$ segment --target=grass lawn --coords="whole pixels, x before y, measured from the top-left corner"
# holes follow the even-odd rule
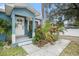
[[[61,56],[79,56],[79,45],[77,43],[73,42],[71,42],[63,51],[60,55]]]
[[[1,46],[0,49],[0,56],[24,56],[28,54],[21,48],[23,47],[18,47],[14,48],[10,47],[12,48],[4,48],[4,50]]]

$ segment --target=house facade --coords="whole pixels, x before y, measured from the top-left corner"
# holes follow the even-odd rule
[[[22,3],[17,4],[16,2],[15,4],[5,4],[5,10],[0,11],[0,18],[5,18],[8,19],[12,21],[12,44],[15,45],[16,43],[19,43],[19,42],[25,42],[28,43],[29,40],[31,40],[32,41],[32,39],[29,39],[29,38],[33,38],[35,36],[35,22],[36,20],[35,19],[36,16],[39,16],[39,12],[35,10],[31,4],[22,4]],[[22,38],[20,39],[20,38]],[[27,41],[27,42],[26,41]],[[22,43],[21,44],[22,44]]]

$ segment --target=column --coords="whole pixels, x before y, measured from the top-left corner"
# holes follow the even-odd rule
[[[27,20],[27,29],[29,33],[29,20]]]
[[[11,15],[12,21],[12,45],[16,44],[15,43],[15,33],[16,35],[15,31],[16,27],[15,29],[15,15],[13,14]]]
[[[32,19],[32,25],[33,23],[32,28],[32,39],[35,35],[35,18]]]

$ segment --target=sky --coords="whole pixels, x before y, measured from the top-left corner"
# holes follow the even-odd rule
[[[0,3],[0,8],[4,9],[4,3]]]
[[[33,3],[34,8],[41,13],[41,3]],[[0,8],[4,9],[5,7],[4,6],[5,4],[4,3],[0,3]]]
[[[41,3],[33,3],[34,8],[41,13]]]

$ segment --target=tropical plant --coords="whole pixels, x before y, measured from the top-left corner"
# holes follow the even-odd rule
[[[35,36],[33,41],[34,43],[41,40],[44,40],[45,38],[44,34],[41,27],[38,27],[35,32]]]
[[[11,24],[8,20],[4,19],[0,19],[0,34],[2,34],[6,35],[6,39],[8,43],[8,40],[11,41],[11,37],[10,39],[11,35]]]
[[[47,32],[46,34],[45,32],[46,40],[52,44],[54,41],[54,35],[53,35],[49,32]]]
[[[52,26],[50,22],[50,21],[47,20],[45,23],[45,25],[46,26],[42,27],[41,26],[36,29],[35,36],[33,40],[33,44],[34,43],[41,47],[42,46],[43,46],[49,42],[52,43],[54,38],[53,35],[51,35],[50,31],[49,31]]]
[[[42,29],[44,33],[45,37],[46,40],[51,43],[54,41],[54,34],[53,36],[50,30],[53,26],[51,22],[48,20],[46,20],[45,23],[44,27]]]
[[[44,26],[42,28],[43,32],[48,32],[52,25],[50,21],[48,20],[46,20]]]
[[[54,44],[52,43],[56,41],[57,39],[58,41],[59,33],[59,32],[63,32],[64,28],[63,22],[59,21],[59,22],[56,23],[58,24],[53,24],[48,20],[46,20],[44,26],[42,28],[42,26],[37,28],[35,34],[35,38],[34,36],[33,43],[34,43],[40,46],[43,46],[48,43]]]
[[[47,43],[49,43],[44,39],[46,39],[45,34],[42,29],[42,27],[38,27],[35,32],[35,36],[33,40],[33,43],[37,45],[38,47],[42,47],[43,46]]]

